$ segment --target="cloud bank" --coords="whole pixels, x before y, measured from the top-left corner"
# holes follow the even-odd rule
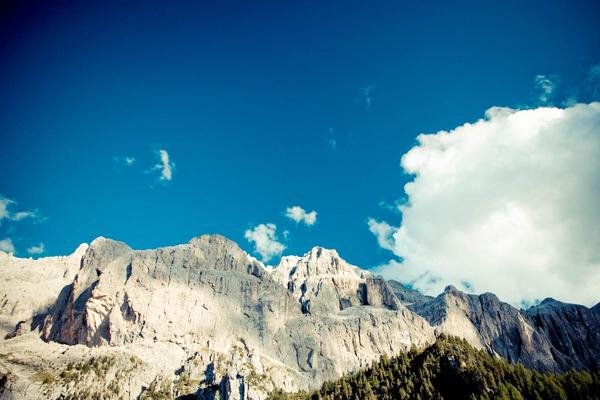
[[[315,211],[308,212],[299,206],[293,206],[287,208],[285,213],[286,217],[298,223],[303,223],[309,226],[315,225],[317,217],[317,212]]]
[[[465,124],[453,130],[420,135],[416,146],[402,157],[401,166],[415,178],[404,187],[409,202],[399,206],[402,217],[400,227],[370,219],[369,227],[382,247],[393,252],[398,258],[377,269],[384,276],[411,283],[426,294],[437,294],[449,283],[478,293],[492,291],[502,299],[517,305],[550,296],[566,301],[591,305],[598,302],[600,282],[600,103],[579,104],[566,108],[540,108],[520,111],[504,108],[493,108],[487,111],[486,117],[472,124]]]
[[[266,262],[272,259],[273,257],[278,256],[285,250],[286,246],[279,242],[276,233],[277,225],[269,223],[270,224],[260,224],[251,229],[245,231],[244,237],[250,242],[254,243],[256,253],[260,254],[262,261]]]

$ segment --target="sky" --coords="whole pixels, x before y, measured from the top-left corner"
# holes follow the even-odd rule
[[[271,265],[282,255],[303,254],[316,245],[336,249],[346,261],[403,281],[427,293],[437,293],[449,282],[472,292],[493,291],[514,304],[528,304],[548,296],[591,305],[600,300],[592,289],[600,284],[600,244],[598,205],[600,170],[598,163],[600,80],[600,5],[590,1],[500,2],[370,2],[362,1],[300,2],[61,2],[7,1],[0,8],[0,249],[25,257],[69,254],[81,243],[103,236],[126,242],[136,250],[178,244],[205,233],[219,233],[237,242],[244,250]]]

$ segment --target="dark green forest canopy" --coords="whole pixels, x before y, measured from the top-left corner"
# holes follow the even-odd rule
[[[358,372],[349,374],[335,381],[327,382],[317,391],[288,394],[277,390],[270,395],[269,400],[301,400],[334,399],[339,400],[404,399],[573,399],[600,399],[600,372],[573,371],[560,375],[540,372],[528,369],[519,364],[514,365],[501,358],[492,356],[481,350],[477,350],[461,339],[442,337],[434,344],[420,352],[412,350],[392,358],[384,357],[369,368]]]

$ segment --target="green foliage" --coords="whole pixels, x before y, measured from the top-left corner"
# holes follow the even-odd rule
[[[461,399],[476,400],[499,399],[513,400],[534,399],[577,399],[600,400],[600,372],[573,371],[558,375],[529,370],[519,364],[514,365],[501,358],[491,356],[483,351],[474,349],[465,340],[443,337],[420,353],[414,349],[393,358],[384,357],[367,369],[347,375],[338,380],[324,383],[320,389],[310,393],[302,392],[290,394],[277,390],[271,393],[269,400],[349,400],[378,399],[382,400],[403,399]]]

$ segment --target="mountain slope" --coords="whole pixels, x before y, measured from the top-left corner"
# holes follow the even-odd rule
[[[491,356],[486,352],[473,348],[464,340],[443,337],[421,352],[413,351],[390,359],[385,357],[367,369],[324,384],[319,390],[309,393],[304,392],[291,394],[277,391],[271,394],[270,400],[292,400],[325,399],[330,400],[377,399],[381,400],[404,399],[583,399],[591,400],[600,399],[600,372],[579,372],[571,371],[563,375],[556,375],[527,369],[520,365],[513,365],[500,358]]]
[[[19,329],[26,329],[26,325],[33,323],[32,319],[37,315],[42,315],[53,307],[62,290],[71,283],[80,267],[81,259],[88,248],[87,244],[82,244],[72,255],[61,257],[51,257],[41,258],[37,260],[20,258],[0,251],[0,310],[0,340],[8,334],[13,334],[16,326],[20,324]]]
[[[352,370],[363,368],[384,354],[398,354],[414,345],[421,347],[434,341],[433,331],[425,320],[402,306],[384,281],[346,263],[334,251],[316,248],[302,257],[297,257],[287,273],[282,275],[283,268],[268,269],[245,253],[233,242],[216,235],[204,235],[186,244],[152,250],[133,250],[123,243],[101,238],[92,242],[81,261],[81,268],[50,312],[37,318],[44,320],[41,335],[48,343],[44,346],[27,333],[0,343],[0,366],[10,371],[16,365],[30,365],[36,372],[53,376],[53,383],[39,386],[49,398],[65,389],[62,375],[71,376],[62,366],[43,366],[35,361],[36,357],[49,358],[44,351],[55,353],[78,344],[91,350],[80,354],[79,363],[87,363],[91,354],[101,355],[106,348],[114,359],[114,348],[139,358],[146,367],[128,388],[132,398],[153,388],[168,386],[172,394],[196,393],[207,398],[264,398],[269,390],[276,386],[290,390],[307,389]],[[32,380],[25,368],[22,375],[10,374],[10,384],[17,388]],[[167,348],[171,354],[167,361],[161,353]],[[117,361],[127,371],[131,363]],[[29,347],[28,352],[19,351],[24,346]],[[94,382],[90,382],[90,391],[96,387]],[[150,382],[147,377],[153,373],[155,377]],[[16,398],[29,398],[22,393]]]
[[[410,303],[405,303],[410,309],[427,319],[438,335],[443,334],[464,338],[473,346],[501,356],[513,363],[521,363],[527,367],[543,371],[564,372],[572,368],[595,370],[600,369],[600,314],[584,306],[562,303],[548,298],[538,306],[523,311],[499,300],[494,294],[488,293],[477,295],[463,293],[452,286],[448,286],[443,293],[435,298],[413,295]]]
[[[277,267],[267,267],[240,249],[235,243],[219,235],[205,235],[180,245],[148,250],[134,250],[122,242],[101,238],[79,248],[72,256],[36,260],[20,259],[0,253],[0,270],[8,278],[0,288],[0,317],[8,334],[0,343],[0,399],[108,397],[118,393],[125,398],[193,396],[204,399],[264,399],[274,387],[289,391],[315,389],[324,382],[367,367],[381,357],[399,355],[412,347],[425,348],[443,334],[461,337],[480,350],[541,371],[561,372],[570,368],[597,369],[600,362],[600,314],[598,310],[549,300],[528,310],[518,310],[491,294],[471,295],[450,287],[437,297],[425,296],[396,282],[388,282],[344,261],[336,251],[317,247],[302,256],[283,257]]]

